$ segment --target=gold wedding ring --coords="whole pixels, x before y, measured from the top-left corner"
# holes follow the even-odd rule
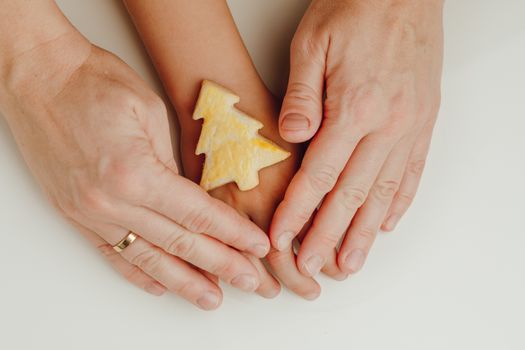
[[[114,250],[119,253],[121,252],[135,241],[137,237],[137,235],[131,231],[129,231],[128,235],[115,245],[113,247]]]

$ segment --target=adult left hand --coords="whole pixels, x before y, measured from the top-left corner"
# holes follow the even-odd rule
[[[354,273],[361,269],[379,228],[392,230],[414,198],[425,162],[439,106],[443,43],[442,16],[443,0],[314,0],[304,17],[292,42],[290,78],[279,121],[281,137],[290,142],[303,142],[313,138],[299,170],[289,185],[284,199],[276,211],[270,231],[272,243],[279,251],[287,248],[321,203],[313,222],[298,252],[297,263],[303,275],[312,276],[337,255],[337,264],[344,274]],[[344,237],[340,249],[336,253],[336,245]]]

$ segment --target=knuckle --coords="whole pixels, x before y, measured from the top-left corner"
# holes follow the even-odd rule
[[[103,98],[110,100],[121,110],[126,111],[135,109],[139,102],[137,95],[130,89],[124,88],[121,87],[116,93],[102,97]]]
[[[379,83],[371,81],[357,86],[343,83],[335,84],[328,89],[324,107],[324,112],[326,121],[331,120],[339,129],[339,133],[342,130],[348,131],[350,126],[352,133],[363,136],[369,133],[376,128],[385,124],[386,104],[384,96],[384,89]]]
[[[420,176],[423,172],[426,163],[426,159],[418,159],[416,160],[412,160],[408,163],[407,168],[408,172],[413,175]]]
[[[302,57],[315,57],[319,52],[318,40],[317,40],[311,35],[304,35],[304,32],[303,35],[295,35],[292,40],[290,48],[291,50],[291,55],[299,55]]]
[[[316,290],[318,289],[313,289],[311,283],[306,283],[303,281],[299,280],[295,280],[288,283],[288,287],[295,293],[298,295],[302,296],[306,296],[320,293]]]
[[[399,192],[397,195],[397,197],[400,201],[404,203],[405,207],[407,207],[411,205],[414,199],[414,195],[413,193],[405,192]]]
[[[425,101],[426,102],[423,102],[417,103],[415,117],[419,119],[425,120],[427,116],[431,114],[433,108],[432,104]]]
[[[354,186],[345,186],[340,192],[341,201],[340,201],[343,206],[348,210],[354,211],[362,206],[366,200],[368,193],[364,189]]]
[[[288,252],[282,252],[275,249],[271,249],[269,253],[267,254],[266,258],[270,266],[278,273],[283,269],[284,269],[289,266],[289,259]]]
[[[296,81],[294,81],[289,83],[286,96],[288,100],[287,102],[306,103],[315,103],[316,105],[320,105],[320,101],[321,97],[319,92],[317,90],[307,83]]]
[[[441,93],[438,88],[438,91],[430,94],[421,100],[417,105],[417,117],[423,120],[428,120],[428,118],[435,118],[440,110],[441,100]]]
[[[324,246],[332,248],[337,246],[338,245],[341,238],[341,236],[337,234],[332,232],[328,232],[320,236],[322,243],[321,245]]]
[[[162,252],[155,248],[151,248],[144,251],[134,257],[131,261],[132,264],[137,266],[144,271],[147,271],[155,273],[159,268],[161,263],[162,257]]]
[[[88,216],[99,216],[108,212],[109,210],[109,205],[103,193],[100,189],[95,186],[87,185],[78,187],[76,193],[75,198],[75,202],[74,206],[76,210]]]
[[[228,259],[223,262],[211,267],[210,272],[220,277],[223,276],[232,276],[235,269],[234,262],[234,258],[229,258],[231,259]]]
[[[233,230],[229,235],[229,236],[224,239],[224,243],[226,243],[229,245],[234,246],[239,248],[243,248],[244,244],[243,243],[243,236],[239,230]]]
[[[376,234],[375,230],[369,227],[360,227],[356,232],[356,236],[355,238],[361,241],[368,242],[372,242],[375,238]]]
[[[132,168],[128,162],[120,160],[115,160],[108,165],[103,175],[103,181],[108,185],[108,189],[117,196],[121,198],[133,198],[139,196],[139,192],[141,188],[144,188],[143,180],[140,172]]]
[[[339,175],[338,171],[332,165],[325,164],[318,167],[307,172],[310,185],[316,195],[323,195],[327,193],[332,190],[336,183]]]
[[[380,131],[381,135],[385,137],[397,140],[401,139],[405,135],[411,130],[418,127],[420,123],[423,118],[420,118],[418,114],[408,109],[402,109],[399,113],[395,112],[390,115],[390,119]]]
[[[291,217],[290,222],[300,223],[302,225],[310,220],[312,213],[307,206],[303,203],[299,203],[292,207],[293,209]],[[287,204],[290,202],[286,201],[288,202],[282,202]]]
[[[399,183],[398,181],[390,180],[382,180],[377,182],[374,186],[373,192],[376,198],[382,201],[389,201],[395,194],[399,188]]]
[[[197,233],[205,233],[213,230],[213,221],[209,214],[206,210],[200,209],[196,209],[191,211],[184,217],[182,221],[182,225],[190,231]]]
[[[168,240],[166,247],[167,252],[174,255],[182,258],[187,259],[193,256],[195,248],[195,238],[190,234],[173,234]]]
[[[302,209],[296,212],[295,215],[295,219],[300,223],[305,223],[309,221],[312,216],[312,212],[305,208],[302,208]]]
[[[356,99],[358,89],[351,85],[339,84],[339,86],[332,87],[327,91],[326,98],[324,105],[324,113],[326,118],[333,119],[336,121],[341,119],[346,121],[351,114],[352,109],[356,107],[356,100],[361,104],[360,100]]]
[[[385,96],[384,87],[379,83],[371,81],[365,84],[352,90],[350,90],[345,101],[349,105],[350,113],[355,118],[355,124],[364,127],[370,127],[370,125],[379,125],[384,121],[380,119],[384,115],[385,107],[386,109],[384,94]]]
[[[187,280],[180,283],[176,283],[170,288],[172,292],[185,298],[190,299],[195,293],[195,289],[196,291],[197,287],[196,283],[190,280]]]
[[[377,84],[369,84],[369,85],[353,91],[351,95],[348,95],[348,102],[354,102],[354,106],[356,115],[363,117],[370,115],[372,111],[376,108],[380,100],[380,96],[379,88]]]
[[[98,244],[97,248],[100,253],[105,257],[110,260],[116,255],[118,254],[113,248],[112,246],[106,243],[103,244],[99,245]]]
[[[139,267],[135,266],[132,266],[131,268],[126,271],[123,275],[125,279],[129,282],[133,284],[138,285],[141,279],[142,272]]]
[[[409,128],[402,123],[393,119],[391,122],[390,122],[378,131],[377,135],[384,145],[388,145],[391,147],[401,140],[406,134],[406,133]]]
[[[147,107],[149,111],[153,112],[154,115],[162,115],[167,113],[167,109],[165,104],[163,100],[157,95],[156,94],[152,94],[150,98],[147,101]]]

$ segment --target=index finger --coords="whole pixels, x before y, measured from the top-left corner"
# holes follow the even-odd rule
[[[270,230],[270,236],[273,246],[282,251],[290,245],[294,237],[299,233],[314,211],[319,205],[326,194],[332,190],[356,146],[361,139],[361,135],[355,130],[349,130],[349,122],[336,122],[325,118],[323,125],[309,146],[299,170],[290,183],[283,200],[278,207],[275,213]]]
[[[147,201],[147,207],[169,218],[194,233],[204,233],[228,245],[253,254],[259,257],[263,257],[268,253],[270,246],[268,238],[264,232],[248,219],[243,217],[232,208],[223,202],[213,198],[197,185],[173,172],[168,168],[164,168],[152,184],[152,191]]]

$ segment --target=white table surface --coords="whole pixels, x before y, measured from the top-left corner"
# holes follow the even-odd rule
[[[202,312],[174,296],[152,297],[129,285],[72,229],[47,204],[25,166],[4,121],[0,122],[0,349],[281,349],[381,349],[525,349],[525,155],[525,1],[462,0],[446,2],[446,57],[443,87],[443,104],[426,173],[416,202],[395,233],[379,236],[363,272],[342,283],[322,278],[323,295],[316,302],[307,302],[285,291],[276,300],[267,300],[227,288],[223,308],[213,313]],[[307,1],[295,0],[230,0],[232,9],[259,70],[273,90],[279,91],[284,79],[288,42]],[[119,0],[60,0],[60,5],[74,24],[94,42],[118,54],[158,90],[159,84],[123,7]]]

